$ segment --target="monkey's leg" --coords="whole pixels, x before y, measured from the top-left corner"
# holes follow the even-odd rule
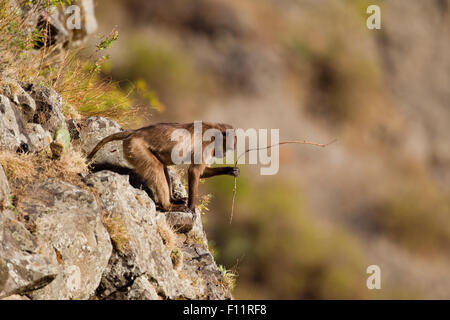
[[[171,200],[172,198],[173,192],[172,183],[167,166],[164,165],[163,168],[164,168],[164,172],[167,183],[169,190],[169,196]]]
[[[235,167],[216,167],[212,168],[206,167],[200,178],[208,178],[213,177],[219,175],[228,175],[232,176],[237,177],[239,176],[240,172],[239,168]]]
[[[125,140],[123,146],[125,157],[133,166],[137,173],[143,177],[149,187],[157,197],[163,210],[166,211],[176,211],[181,206],[173,205],[170,202],[169,189],[164,172],[164,166],[148,149],[144,141],[138,138],[130,138],[132,139]]]
[[[199,165],[191,164],[188,170],[189,197],[188,202],[188,208],[191,210],[195,210],[195,207],[197,203],[198,197],[198,185],[200,177],[205,169],[205,165]]]

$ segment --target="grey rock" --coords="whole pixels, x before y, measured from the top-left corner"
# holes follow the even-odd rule
[[[204,231],[200,213],[196,208],[192,230],[187,234],[188,238],[195,238],[195,241],[186,241],[181,247],[181,251],[183,254],[183,263],[181,271],[185,274],[188,274],[191,280],[195,285],[199,299],[212,299],[217,300],[231,299],[232,297],[230,290],[223,285],[222,274],[219,270],[208,248],[208,243],[205,231]]]
[[[25,135],[25,127],[20,113],[17,107],[4,95],[0,95],[0,150],[5,150],[16,151],[22,143],[28,143],[28,139]]]
[[[231,299],[232,297],[231,293],[228,288],[224,287],[222,279],[223,277],[216,264],[213,257],[209,251],[206,244],[193,243],[191,244],[187,244],[181,248],[183,255],[183,261],[182,270],[183,274],[189,275],[190,278],[196,291],[197,299],[220,300]]]
[[[0,164],[0,213],[6,205],[10,192],[9,184],[7,178],[5,174],[2,166]]]
[[[106,118],[98,117],[88,117],[80,132],[81,148],[84,153],[88,155],[96,145],[100,141],[107,136],[122,130],[120,126],[115,122]],[[102,164],[107,163],[127,168],[132,168],[130,164],[125,159],[123,155],[122,141],[115,141],[107,144],[101,149],[97,153],[92,160],[92,163],[97,164]]]
[[[97,298],[106,299],[231,299],[230,291],[222,285],[222,276],[209,251],[199,212],[194,215],[188,213],[192,222],[192,228],[188,234],[178,237],[175,233],[171,236],[182,239],[183,244],[167,244],[162,237],[158,227],[162,224],[167,224],[171,215],[183,217],[185,213],[162,213],[155,210],[155,205],[144,191],[133,188],[129,185],[127,176],[121,176],[108,170],[89,175],[85,181],[97,190],[102,207],[110,221],[121,224],[121,235],[109,228],[115,247],[114,251],[97,290]],[[175,266],[170,255],[175,251],[179,251],[182,260],[181,265]],[[114,238],[119,237],[121,241],[119,248]],[[187,241],[194,237],[196,241]]]
[[[31,97],[35,100],[36,106],[36,111],[33,118],[33,122],[36,123],[41,124],[44,129],[49,131],[53,137],[58,129],[63,128],[67,128],[64,115],[63,115],[61,110],[62,104],[62,97],[52,89],[47,87],[31,85],[27,84],[24,89],[30,93]]]
[[[173,227],[174,230],[181,233],[186,233],[192,230],[194,224],[195,218],[195,214],[194,214],[190,212],[170,212],[166,213],[166,219],[169,225]]]
[[[80,132],[81,128],[78,122],[74,119],[70,119],[66,121],[67,127],[68,129],[72,140],[79,140],[80,138]]]
[[[54,130],[62,124],[60,120],[64,118],[60,111],[61,99],[53,90],[42,87],[33,89],[33,85],[24,85],[31,93],[40,99],[38,112],[36,109],[36,103],[31,97],[18,83],[8,80],[8,85],[2,88],[2,92],[6,93],[10,98],[0,94],[0,131],[2,134],[2,139],[0,139],[0,149],[16,151],[24,145],[27,146],[25,150],[34,151],[40,150],[47,147],[51,143],[52,134],[45,129]],[[30,122],[32,121],[41,122],[42,124]]]
[[[58,269],[48,258],[40,254],[40,248],[37,240],[16,218],[14,213],[10,211],[5,211],[0,216],[0,299],[15,294],[20,294],[35,290],[45,286],[52,282],[56,277]]]
[[[26,191],[27,197],[20,198],[18,206],[26,219],[42,247],[41,251],[52,260],[53,264],[58,265],[58,273],[53,282],[41,289],[31,292],[30,296],[34,299],[87,299],[92,296],[100,281],[102,273],[108,263],[112,249],[109,236],[101,221],[101,214],[95,198],[91,193],[70,184],[53,179],[29,185]]]
[[[32,146],[33,150],[42,150],[48,147],[53,140],[49,132],[43,129],[43,127],[39,124],[32,123],[28,123],[26,126],[29,144]]]
[[[139,269],[133,266],[128,264],[126,259],[123,259],[117,251],[114,251],[101,283],[97,290],[97,297],[106,300],[153,300],[162,299],[158,295],[154,286],[145,274],[139,275]]]
[[[35,102],[32,98],[21,86],[18,82],[10,78],[5,77],[1,79],[1,83],[2,83],[0,92],[4,94],[10,101],[16,104],[21,114],[24,121],[25,122],[32,120],[36,110],[36,106]]]
[[[156,300],[160,299],[160,298],[155,290],[155,289],[146,276],[141,276],[137,278],[136,278],[131,286],[128,291],[127,298],[130,300]]]
[[[159,296],[170,299],[189,298],[196,298],[196,291],[188,279],[182,279],[173,266],[171,258],[171,248],[166,247],[158,231],[158,220],[165,219],[164,214],[156,211],[154,204],[145,192],[129,186],[128,177],[107,171],[102,171],[91,175],[86,178],[87,183],[96,188],[103,208],[109,218],[121,224],[121,228],[127,234],[121,236],[127,240],[126,245],[122,244],[122,248],[120,254],[116,245],[116,254],[112,256],[108,267],[104,274],[97,293],[97,297],[104,298],[133,285],[135,279],[144,276],[152,284]]]
[[[22,89],[22,92],[16,96],[19,108],[22,114],[24,122],[28,122],[32,120],[36,111],[36,105],[34,100]]]

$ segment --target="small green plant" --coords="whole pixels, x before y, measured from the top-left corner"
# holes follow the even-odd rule
[[[100,51],[108,49],[114,42],[118,40],[119,36],[119,34],[117,30],[113,30],[109,35],[102,38],[102,39],[96,47],[98,52],[99,51]]]
[[[222,283],[226,289],[233,290],[236,284],[237,274],[230,270],[227,270],[223,265],[219,265],[218,268],[222,275]]]
[[[63,7],[67,5],[71,5],[73,1],[69,0],[25,0],[22,5],[31,7],[34,5],[39,4],[46,8],[50,7],[51,6],[57,6],[59,5]]]
[[[197,207],[200,212],[202,215],[205,214],[205,211],[209,211],[209,205],[211,200],[213,196],[212,194],[207,194],[200,197],[199,204]]]
[[[9,194],[6,201],[6,205],[5,208],[10,210],[18,214],[18,211],[14,204],[14,196],[10,194],[10,196]]]

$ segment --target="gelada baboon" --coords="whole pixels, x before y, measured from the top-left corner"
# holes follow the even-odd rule
[[[88,156],[88,161],[108,142],[119,140],[123,140],[123,148],[124,156],[134,169],[145,181],[152,192],[157,198],[163,211],[177,211],[194,210],[197,203],[199,178],[207,178],[219,175],[229,175],[237,177],[240,169],[233,167],[217,167],[211,168],[206,165],[214,157],[215,147],[209,150],[206,146],[211,145],[214,137],[209,141],[202,141],[203,133],[209,129],[215,129],[221,132],[223,144],[223,150],[227,150],[227,135],[234,134],[233,127],[226,124],[201,122],[202,150],[201,161],[194,161],[194,123],[159,123],[135,130],[124,131],[110,135],[100,141]],[[176,129],[185,129],[181,130],[189,134],[190,143],[186,144],[191,161],[188,171],[188,181],[189,191],[188,204],[179,204],[172,198],[172,186],[168,173],[167,166],[175,164],[172,158],[172,151],[174,147],[179,146],[180,141],[172,141],[172,135]],[[234,135],[232,145],[229,149],[235,148],[236,140]],[[208,152],[202,152],[207,148]]]

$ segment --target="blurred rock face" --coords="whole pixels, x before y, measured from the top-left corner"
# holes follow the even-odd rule
[[[336,136],[339,142],[322,152],[304,148],[280,149],[281,160],[280,173],[276,182],[263,180],[246,167],[236,204],[238,212],[231,228],[226,227],[223,219],[229,212],[229,189],[226,182],[208,182],[208,189],[216,196],[211,205],[224,215],[208,216],[208,227],[219,250],[219,261],[230,266],[243,256],[244,260],[239,262],[240,276],[236,296],[248,298],[361,297],[449,297],[450,283],[443,280],[450,263],[447,249],[449,244],[448,201],[450,174],[448,148],[449,132],[449,46],[450,0],[385,1],[381,6],[382,28],[379,32],[366,29],[366,10],[371,1],[310,0],[236,1],[200,1],[116,0],[115,5],[122,14],[124,49],[118,48],[112,56],[112,76],[117,79],[145,79],[168,107],[165,113],[153,115],[155,121],[183,121],[197,119],[226,121],[241,127],[280,128],[281,139],[310,137],[325,142]],[[362,281],[353,270],[362,270],[375,260],[384,267],[387,287],[377,294],[359,289]],[[438,263],[430,263],[428,254],[436,251]],[[348,242],[328,230],[330,224],[335,232],[349,237]],[[100,13],[100,26],[109,24],[108,19]],[[359,248],[359,259],[353,254],[353,245]],[[428,279],[422,282],[410,279]]]
[[[229,35],[229,36],[238,37],[242,36],[246,31],[236,11],[228,5],[226,1],[190,0],[186,1],[182,0],[155,0],[151,1],[131,0],[128,3],[126,10],[132,14],[134,18],[134,22],[142,25],[154,22],[160,24],[164,24],[175,27],[180,27],[195,33],[200,33],[212,38]]]
[[[450,30],[450,1],[444,0],[438,0],[429,2],[413,1],[393,1],[387,2],[384,12],[385,29],[378,39],[378,44],[381,50],[386,78],[398,102],[398,106],[412,121],[417,122],[424,126],[428,148],[425,156],[439,178],[447,185],[450,183],[449,176],[450,151],[445,142],[450,139],[450,131],[448,127],[450,119],[450,110],[448,106],[450,99],[450,92],[449,88],[450,80],[450,44],[448,38]],[[406,20],[398,19],[402,16],[415,18]]]

